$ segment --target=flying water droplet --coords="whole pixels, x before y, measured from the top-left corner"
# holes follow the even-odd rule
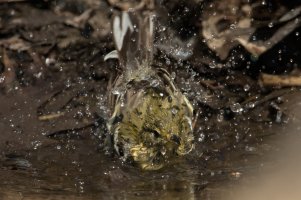
[[[54,64],[55,63],[55,59],[51,58],[46,58],[45,60],[45,64],[48,66],[50,66]]]
[[[217,116],[217,120],[218,122],[222,122],[224,119],[224,115],[222,114],[218,114]]]
[[[246,91],[246,92],[250,90],[250,86],[251,85],[248,84],[244,85],[243,89],[244,87],[244,91]]]
[[[166,65],[170,65],[171,63],[172,62],[168,59],[166,59]]]
[[[172,108],[171,111],[175,116],[178,112],[178,109],[174,108]]]
[[[38,141],[34,141],[30,144],[32,144],[34,150],[35,150],[42,145],[42,142],[37,140]]]
[[[198,138],[198,142],[203,142],[205,138],[205,134],[204,133],[200,133]]]
[[[65,85],[68,89],[71,85],[71,83],[70,79],[67,79],[65,83]]]
[[[230,29],[234,30],[235,28],[236,30],[236,25],[235,24],[231,24],[230,27]]]
[[[250,152],[255,152],[256,151],[256,147],[248,146],[248,144],[245,148],[245,151]]]
[[[251,102],[247,104],[246,103],[246,107],[250,109],[254,108],[255,107],[255,103]]]
[[[243,111],[243,110],[242,106],[238,103],[235,103],[230,106],[231,111],[235,113],[239,113]]]
[[[163,156],[165,155],[167,151],[165,147],[162,147],[160,151]]]
[[[274,24],[273,22],[270,22],[268,25],[269,28],[273,28]]]
[[[3,83],[5,81],[5,77],[0,77],[0,83]]]

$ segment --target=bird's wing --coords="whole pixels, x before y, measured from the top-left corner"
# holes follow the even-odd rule
[[[149,64],[152,62],[153,50],[153,37],[154,27],[153,23],[154,19],[154,16],[151,12],[133,11],[131,12],[122,12],[118,15],[114,16],[112,25],[114,41],[119,58],[121,67],[127,70],[133,71],[138,69],[145,63]]]

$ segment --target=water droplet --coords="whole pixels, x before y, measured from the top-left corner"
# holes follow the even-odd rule
[[[10,127],[14,128],[15,126],[15,124],[11,122],[13,121],[10,120]]]
[[[231,175],[235,178],[240,178],[242,174],[241,172],[232,172]]]
[[[151,83],[152,88],[153,87],[155,87],[159,86],[160,82],[159,81],[155,79],[156,80],[152,80]]]
[[[284,101],[283,97],[281,96],[276,98],[276,103],[279,104],[283,103]]]
[[[272,23],[271,21],[268,25],[269,28],[272,28],[274,25],[273,21]]]
[[[165,155],[167,151],[165,147],[162,147],[160,151],[163,156]]]
[[[217,116],[217,120],[218,122],[222,122],[224,119],[224,115],[222,114],[218,114]]]
[[[45,64],[48,66],[53,65],[55,63],[55,59],[51,58],[46,58],[45,60]]]
[[[173,72],[171,74],[171,78],[173,81],[176,77],[176,74],[177,73]]]
[[[32,145],[34,150],[35,150],[40,146],[42,145],[42,142],[37,140],[38,141],[35,141],[31,142],[31,146]]]
[[[76,182],[75,185],[78,189],[78,192],[83,193],[84,192],[84,188],[85,182],[82,180],[78,180],[77,184]]]
[[[246,91],[246,92],[250,90],[250,86],[251,85],[248,84],[244,85],[244,91]]]
[[[255,107],[255,103],[251,102],[246,105],[248,109],[249,108],[251,109]]]
[[[5,81],[5,77],[1,76],[0,79],[0,83],[3,83]]]
[[[166,59],[166,65],[170,65],[171,63],[172,62],[168,59]]]
[[[277,111],[275,120],[277,123],[281,123],[282,122],[283,114],[281,111]]]
[[[12,17],[13,16],[17,13],[16,12],[13,8],[12,11],[11,9],[9,13]]]
[[[244,111],[243,110],[242,106],[238,103],[235,103],[231,105],[230,108],[232,112],[237,113]]]
[[[178,109],[174,108],[172,108],[171,111],[175,116],[178,112]]]
[[[249,152],[253,152],[256,151],[256,147],[248,146],[248,144],[245,148],[245,151]]]
[[[65,84],[68,89],[71,85],[71,83],[70,79],[67,79],[65,83]]]
[[[116,95],[120,95],[121,93],[119,89],[114,89],[113,91],[112,89],[112,94]]]
[[[204,133],[200,133],[198,138],[198,142],[203,142],[205,138],[205,134]]]
[[[220,63],[216,63],[215,61],[213,61],[209,63],[209,67],[213,69],[217,68],[218,69],[224,68],[222,67],[224,66]]]
[[[230,29],[233,29],[231,30],[236,29],[236,25],[235,24],[231,24],[230,27]]]
[[[39,73],[35,73],[34,76],[35,77],[38,79],[41,78],[42,74],[42,72],[37,72]]]

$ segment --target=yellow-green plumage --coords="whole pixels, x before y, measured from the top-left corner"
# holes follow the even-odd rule
[[[161,69],[161,76],[155,74],[147,80],[133,79],[126,87],[126,91],[116,101],[114,115],[110,121],[110,131],[114,137],[115,148],[123,158],[131,158],[144,169],[158,169],[162,167],[168,158],[178,155],[184,155],[188,153],[192,150],[193,146],[192,122],[193,114],[192,106],[181,92],[176,89],[166,72]],[[151,82],[156,82],[159,84],[153,87]]]
[[[152,50],[152,22],[149,16],[144,19],[145,15],[133,13],[122,13],[122,18],[117,17],[114,21],[113,31],[116,45],[119,55],[120,64],[123,69],[122,73],[113,84],[109,92],[112,114],[110,119],[107,124],[110,135],[113,137],[114,149],[124,160],[132,160],[136,163],[143,169],[150,170],[154,170],[162,168],[167,161],[172,157],[184,155],[190,152],[194,148],[193,137],[193,128],[192,124],[193,116],[193,107],[186,98],[174,84],[168,73],[163,69],[155,69],[151,66]],[[118,35],[125,38],[116,38]]]

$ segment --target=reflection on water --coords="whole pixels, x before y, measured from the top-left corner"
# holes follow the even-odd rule
[[[83,140],[70,140],[57,144],[40,147],[34,150],[14,154],[6,155],[1,162],[0,175],[2,180],[0,184],[0,198],[5,199],[94,199],[100,198],[113,199],[136,199],[140,198],[149,199],[159,198],[164,199],[216,199],[229,193],[239,179],[247,173],[257,171],[262,165],[262,154],[272,150],[271,144],[259,144],[253,143],[260,141],[252,137],[252,141],[247,149],[245,142],[250,142],[249,140],[241,141],[233,146],[223,147],[223,149],[209,149],[215,146],[211,144],[200,144],[195,154],[181,160],[171,161],[170,165],[161,171],[149,172],[142,172],[137,168],[127,164],[123,164],[119,159],[104,155],[105,154],[97,149],[97,143],[95,138]],[[248,135],[254,135],[257,131],[250,124],[246,124],[248,127]],[[218,138],[219,141],[229,140],[229,135],[221,132],[215,132],[215,134],[226,135],[225,138]],[[272,131],[271,128],[266,127],[260,131]],[[224,129],[232,132],[230,127]],[[215,143],[217,139],[209,139]],[[244,130],[246,126],[239,126]]]
[[[35,145],[29,150],[18,148],[8,154],[3,152],[0,156],[0,199],[20,199],[24,200],[31,199],[99,199],[182,199],[223,199],[234,192],[239,184],[258,179],[255,174],[278,165],[277,157],[268,155],[278,155],[285,136],[284,131],[288,125],[254,122],[241,114],[241,118],[228,121],[217,120],[213,123],[203,122],[202,128],[196,131],[197,147],[193,154],[175,161],[170,161],[170,164],[160,171],[150,171],[144,172],[135,167],[125,163],[115,157],[106,154],[101,150],[99,140],[95,135],[95,130],[86,130],[87,134],[81,133],[81,137],[71,137]],[[294,110],[293,104],[291,100],[287,105],[287,110]]]

